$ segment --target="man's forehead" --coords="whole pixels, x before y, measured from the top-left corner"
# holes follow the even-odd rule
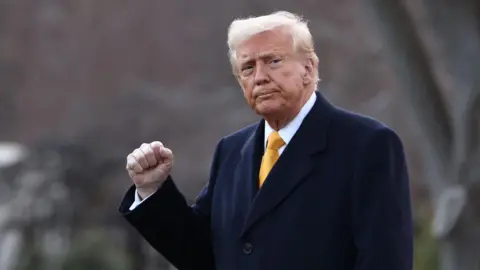
[[[293,50],[292,41],[284,32],[276,30],[266,31],[255,35],[246,40],[239,45],[236,50],[238,59],[265,57],[273,54],[284,53],[288,52]]]

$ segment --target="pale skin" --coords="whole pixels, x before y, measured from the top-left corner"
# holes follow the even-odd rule
[[[235,74],[244,94],[245,99],[251,108],[265,119],[273,129],[279,130],[291,121],[298,113],[315,89],[313,60],[298,53],[294,50],[292,38],[284,28],[277,28],[256,35],[238,45],[236,52]],[[156,140],[148,144],[145,143],[128,155],[126,168],[142,199],[152,194],[165,182],[172,169],[174,159],[172,151]]]
[[[237,49],[237,77],[247,102],[255,112],[263,117],[273,129],[278,131],[292,120],[298,113],[315,89],[313,61],[306,57],[295,52],[293,46],[293,42],[288,32],[281,28],[261,33],[240,44]]]

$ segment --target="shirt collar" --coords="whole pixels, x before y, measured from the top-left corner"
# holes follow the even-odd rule
[[[313,106],[317,97],[314,91],[311,96],[308,100],[303,106],[300,111],[293,120],[289,122],[286,126],[282,128],[278,131],[280,136],[284,141],[287,146],[299,128],[305,117],[309,113]],[[269,122],[265,121],[264,140],[264,147],[266,147],[268,136],[275,130],[267,123]]]

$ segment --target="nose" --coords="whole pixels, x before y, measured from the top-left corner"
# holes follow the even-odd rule
[[[268,83],[270,80],[265,66],[261,64],[259,64],[256,66],[255,75],[255,85],[262,85]]]

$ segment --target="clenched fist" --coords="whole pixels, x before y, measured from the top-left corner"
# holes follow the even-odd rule
[[[167,178],[170,173],[173,166],[173,155],[171,150],[163,146],[161,142],[156,141],[149,144],[144,143],[127,156],[127,163],[126,168],[130,177],[135,185],[139,194],[142,199],[154,193],[163,183]]]

